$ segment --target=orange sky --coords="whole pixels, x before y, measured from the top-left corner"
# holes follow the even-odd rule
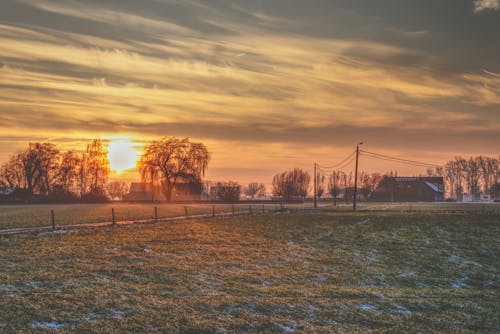
[[[82,149],[91,138],[128,137],[139,149],[146,141],[163,136],[188,136],[207,145],[212,154],[207,178],[268,182],[276,172],[295,167],[311,169],[314,160],[326,165],[335,164],[353,151],[358,141],[364,141],[367,150],[433,163],[441,164],[455,155],[483,154],[496,156],[500,154],[500,73],[498,37],[500,19],[498,2],[466,1],[421,2],[405,6],[382,0],[377,7],[371,2],[343,2],[314,1],[308,5],[301,1],[251,2],[240,1],[142,2],[136,4],[110,0],[85,2],[36,0],[7,0],[0,5],[0,162],[31,141],[51,141],[66,149]],[[362,159],[362,169],[385,171],[398,170],[402,175],[425,171]],[[127,172],[126,178],[137,178],[137,173]]]

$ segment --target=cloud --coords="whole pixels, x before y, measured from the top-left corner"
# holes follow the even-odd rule
[[[309,154],[325,155],[340,154],[362,138],[374,147],[390,146],[399,150],[451,150],[459,144],[462,149],[498,147],[500,88],[498,69],[483,62],[477,70],[465,71],[459,66],[451,71],[436,54],[426,49],[367,38],[339,38],[291,33],[290,27],[303,24],[291,19],[273,16],[264,10],[248,10],[246,2],[169,1],[122,2],[117,0],[80,2],[67,0],[23,0],[22,6],[11,12],[0,11],[0,125],[4,141],[12,137],[10,148],[28,140],[23,134],[28,133],[36,140],[49,140],[71,148],[83,146],[84,139],[120,133],[133,135],[138,140],[170,135],[187,136],[206,142],[214,153],[213,165],[222,168],[229,162],[237,166],[295,164],[307,160]],[[395,30],[390,35],[423,44],[439,35],[433,31],[407,27]],[[0,147],[0,163],[7,154]]]
[[[500,0],[474,0],[474,12],[476,13],[487,10],[500,10]]]

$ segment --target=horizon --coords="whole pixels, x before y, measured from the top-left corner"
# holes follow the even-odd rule
[[[6,0],[0,4],[0,165],[30,142],[52,142],[62,150],[81,149],[94,137],[123,143],[128,155],[140,152],[143,143],[162,137],[188,137],[207,146],[211,154],[206,179],[215,181],[236,180],[243,185],[253,181],[269,184],[274,174],[297,167],[312,172],[313,164],[333,165],[343,160],[361,140],[366,150],[397,157],[440,165],[456,156],[500,156],[500,73],[498,33],[500,29],[500,2],[483,0],[398,2],[331,1],[275,1],[271,2],[225,1],[204,2],[144,1],[140,3],[115,1]],[[399,175],[425,174],[425,168],[408,167],[361,157],[360,170],[371,172],[397,171]],[[114,178],[130,181],[140,179],[135,169],[126,169]]]

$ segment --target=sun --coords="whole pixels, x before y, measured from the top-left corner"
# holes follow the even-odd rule
[[[117,139],[109,141],[108,150],[108,157],[110,165],[111,170],[120,173],[124,171],[135,167],[138,159],[141,153],[135,148],[133,143],[127,140],[123,139]]]

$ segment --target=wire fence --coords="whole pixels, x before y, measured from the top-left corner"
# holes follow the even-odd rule
[[[343,213],[352,212],[352,203],[346,203],[335,205],[324,201],[319,204],[319,209],[314,209],[312,201],[299,204],[203,204],[184,205],[172,204],[96,204],[56,205],[51,207],[44,205],[9,206],[0,208],[0,234],[11,234],[42,230],[139,224],[144,223],[155,223],[178,220],[262,214],[283,212],[296,213],[313,213],[319,211],[329,213]],[[360,203],[357,208],[357,212],[364,214],[369,213],[380,214],[384,213],[417,214],[450,214],[491,215],[500,216],[500,203],[419,203]]]
[[[288,205],[280,204],[200,204],[190,205],[168,204],[151,205],[139,204],[103,204],[99,205],[57,205],[52,208],[43,205],[29,206],[13,206],[0,208],[0,234],[9,234],[41,230],[86,227],[93,227],[136,224],[143,223],[154,223],[177,220],[228,216],[262,214],[280,212],[287,209]]]

